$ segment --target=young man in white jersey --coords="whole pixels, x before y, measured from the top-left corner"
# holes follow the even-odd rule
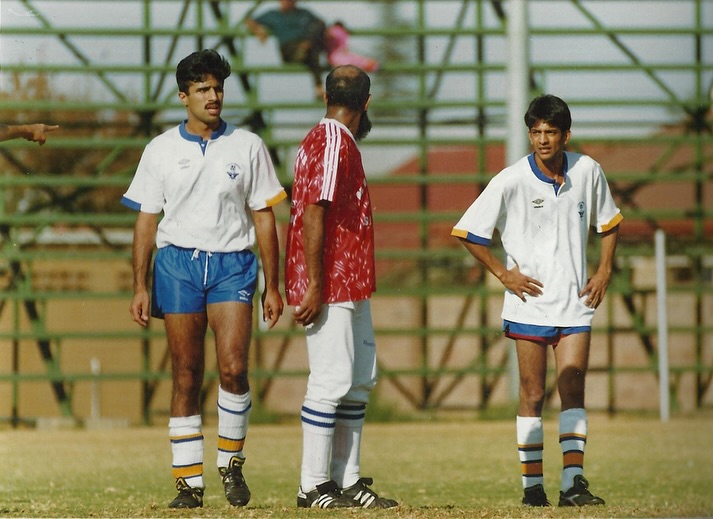
[[[303,435],[303,454],[297,506],[307,508],[389,508],[399,505],[396,501],[381,497],[369,487],[373,481],[360,475],[360,450],[366,405],[376,381],[376,347],[370,309],[370,298],[375,289],[373,221],[369,194],[360,153],[356,142],[367,135],[371,127],[367,112],[370,96],[370,79],[360,68],[343,65],[331,71],[326,80],[327,114],[302,141],[295,162],[295,176],[287,244],[285,285],[288,304],[295,306],[294,319],[305,328],[310,373],[301,416]]]
[[[259,136],[232,126],[221,119],[225,80],[231,72],[228,62],[212,49],[191,53],[178,64],[176,74],[180,99],[187,108],[187,120],[153,139],[145,149],[131,184],[121,203],[138,211],[133,244],[134,296],[130,306],[131,319],[146,328],[150,315],[164,320],[172,364],[173,384],[169,433],[173,456],[172,467],[178,493],[169,508],[201,508],[204,495],[202,419],[199,399],[204,373],[204,344],[208,326],[214,333],[220,383],[218,390],[218,448],[217,463],[227,500],[233,506],[245,506],[251,495],[242,473],[245,458],[243,451],[251,405],[248,377],[248,355],[252,325],[252,303],[257,281],[258,261],[252,250],[257,240],[266,288],[262,296],[263,318],[272,328],[284,310],[279,288],[279,254],[273,206],[287,195],[278,180],[267,149]],[[149,268],[154,246],[158,246],[154,263],[152,293],[149,297]]]
[[[588,156],[564,151],[570,137],[571,117],[567,104],[556,96],[544,95],[532,100],[525,117],[533,153],[496,175],[455,226],[451,234],[460,238],[466,249],[506,287],[502,314],[504,334],[515,341],[520,375],[520,395],[516,429],[524,492],[523,504],[531,506],[550,506],[544,488],[542,411],[545,394],[547,345],[553,345],[561,404],[559,419],[559,436],[563,459],[559,506],[602,505],[605,500],[591,494],[583,474],[584,449],[587,437],[587,417],[584,404],[593,312],[603,300],[611,277],[621,214],[615,204],[600,166]],[[587,277],[586,248],[590,226],[601,236],[601,254],[598,268],[592,277]],[[493,255],[488,247],[497,228],[506,256],[505,265]]]

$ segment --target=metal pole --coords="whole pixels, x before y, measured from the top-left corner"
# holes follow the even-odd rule
[[[507,75],[508,80],[507,91],[507,133],[506,138],[507,164],[513,164],[527,153],[529,148],[523,121],[524,114],[527,109],[528,97],[529,58],[527,0],[510,0],[508,4],[509,10],[507,18],[508,52]],[[511,400],[515,401],[519,393],[519,380],[517,360],[514,342],[511,341],[509,353],[510,393]]]
[[[101,419],[101,406],[100,383],[99,378],[101,374],[101,361],[95,357],[90,360],[90,367],[92,375],[93,375],[91,393],[91,406],[90,415],[92,419],[97,420]]]
[[[527,0],[511,0],[508,4],[510,8],[507,20],[508,46],[508,53],[507,76],[508,80],[507,91],[507,161],[510,165],[520,159],[529,149],[526,134],[523,128],[523,117],[528,105],[529,92],[528,88],[529,66]]]
[[[660,401],[660,417],[662,422],[668,422],[670,415],[669,372],[668,345],[668,327],[666,302],[667,298],[665,234],[663,230],[658,229],[655,234],[656,276],[657,298],[658,342],[658,358]]]

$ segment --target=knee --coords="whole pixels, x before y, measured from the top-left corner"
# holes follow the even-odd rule
[[[203,368],[187,366],[178,367],[174,366],[173,369],[173,373],[174,389],[178,392],[188,394],[196,393],[199,392],[202,386],[203,376]]]
[[[219,373],[221,386],[228,392],[236,394],[243,394],[249,389],[248,372],[247,364],[238,362],[235,362],[219,366]]]
[[[530,409],[539,412],[541,411],[544,403],[545,395],[544,387],[537,385],[533,385],[521,384],[520,389],[520,401]]]
[[[569,399],[573,400],[573,404],[577,404],[584,397],[585,385],[585,372],[579,369],[573,368],[567,368],[560,373],[558,380],[558,389],[561,399]]]
[[[221,373],[220,377],[221,385],[228,392],[236,394],[243,394],[249,390],[249,383],[247,371],[241,371],[237,372]]]

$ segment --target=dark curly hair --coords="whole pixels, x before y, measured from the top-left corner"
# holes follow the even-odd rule
[[[180,92],[188,93],[190,83],[192,83],[204,81],[207,76],[212,76],[222,84],[226,78],[230,76],[231,72],[231,67],[227,60],[213,49],[205,49],[203,50],[194,52],[179,62],[176,71],[176,81]]]
[[[563,132],[569,131],[572,123],[571,114],[568,105],[561,99],[553,95],[546,94],[536,98],[531,102],[527,111],[524,117],[525,123],[530,130],[537,122],[541,120],[559,129]]]

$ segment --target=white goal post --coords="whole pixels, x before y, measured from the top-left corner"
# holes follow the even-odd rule
[[[660,396],[660,418],[662,422],[668,422],[670,415],[669,368],[668,343],[668,329],[667,306],[666,249],[666,237],[663,230],[657,228],[655,235],[656,279],[657,307],[658,353],[659,386]]]

